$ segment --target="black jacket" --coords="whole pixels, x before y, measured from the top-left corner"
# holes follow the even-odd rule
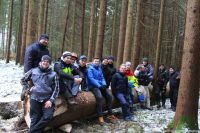
[[[101,65],[102,69],[103,75],[105,79],[107,87],[108,89],[110,84],[110,83],[112,79],[112,74],[111,70],[108,65],[102,65],[104,64]]]
[[[87,90],[86,80],[87,72],[87,68],[88,67],[84,66],[83,67],[79,65],[79,67],[78,68],[81,73],[82,73],[83,77],[81,84],[81,90]]]
[[[68,85],[65,84],[68,83],[64,81],[69,80],[74,80],[74,76],[77,75],[79,75],[82,79],[83,77],[83,76],[81,72],[77,69],[78,68],[71,64],[67,64],[63,61],[61,60],[57,62],[54,64],[54,70],[57,74],[59,78],[60,88],[63,89],[67,87]],[[71,72],[71,74],[67,73],[64,72],[64,68],[65,69],[68,68]]]
[[[129,94],[130,90],[128,86],[128,79],[126,75],[120,72],[118,72],[114,74],[112,78],[111,85],[112,92],[115,96],[115,94],[120,92],[121,93]]]
[[[31,69],[39,66],[39,62],[40,62],[43,55],[49,55],[50,57],[49,51],[46,46],[41,45],[39,42],[36,42],[32,44],[28,47],[27,48],[25,52],[24,63],[24,71],[25,73],[29,71]]]
[[[168,76],[168,74],[166,70],[164,68],[163,70],[159,69],[158,72],[157,81],[155,82],[159,85],[163,86],[167,84]]]
[[[179,87],[180,82],[180,78],[178,76],[181,74],[177,71],[175,71],[175,72],[169,75],[170,88],[173,89],[178,89]]]

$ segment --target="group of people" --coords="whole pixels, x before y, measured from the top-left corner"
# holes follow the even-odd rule
[[[39,40],[28,47],[25,52],[24,69],[25,74],[21,81],[23,88],[21,96],[22,102],[26,94],[30,94],[30,116],[31,118],[30,133],[41,132],[51,119],[53,116],[55,104],[55,100],[59,94],[63,95],[69,105],[70,106],[78,104],[75,98],[79,92],[86,91],[91,91],[94,95],[96,99],[96,111],[101,125],[105,124],[104,119],[102,106],[104,97],[106,99],[108,114],[108,118],[111,122],[115,122],[117,118],[112,111],[112,102],[113,98],[111,92],[121,106],[124,121],[136,121],[131,111],[134,100],[134,95],[138,95],[138,99],[141,104],[141,107],[145,109],[152,109],[150,105],[150,97],[149,86],[153,80],[153,69],[152,65],[148,63],[148,58],[143,58],[142,63],[138,65],[134,71],[132,69],[131,62],[126,62],[120,65],[119,69],[114,68],[114,59],[111,55],[102,59],[94,57],[92,62],[88,64],[86,55],[79,56],[73,52],[65,51],[59,59],[55,63],[53,69],[50,67],[51,61],[50,53],[47,48],[49,37],[45,34],[40,36]],[[164,65],[160,65],[158,75],[155,81],[156,85],[155,89],[156,95],[156,100],[159,107],[160,105],[160,99],[162,99],[162,106],[165,107],[165,91],[164,89],[168,81],[170,81],[170,87],[172,91],[170,93],[170,100],[173,108],[175,110],[178,91],[178,87],[180,78],[179,73],[172,67],[170,67],[169,72],[170,74],[166,71]]]

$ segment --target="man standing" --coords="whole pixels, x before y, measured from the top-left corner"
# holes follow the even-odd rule
[[[43,55],[50,55],[49,52],[48,48],[47,50],[48,42],[49,38],[48,35],[44,34],[42,34],[39,39],[38,42],[36,42],[32,43],[29,47],[28,46],[25,52],[24,63],[24,71],[25,73],[31,69],[37,67],[38,67],[40,61]]]
[[[60,85],[61,93],[64,93],[64,95],[68,103],[68,104],[72,105],[77,104],[77,103],[74,98],[80,90],[79,89],[80,84],[82,80],[82,73],[72,64],[71,59],[72,55],[71,52],[65,51],[62,56],[60,61],[56,62],[54,66],[54,70],[57,74],[59,77],[59,81]]]
[[[99,58],[95,58],[94,57],[93,62],[88,69],[87,74],[87,82],[88,88],[94,95],[96,99],[96,111],[99,118],[99,124],[102,125],[104,124],[103,112],[102,107],[103,97],[105,97],[108,109],[109,117],[111,121],[115,120],[117,118],[113,115],[112,114],[112,97],[108,90],[103,74],[100,63],[100,59]]]
[[[30,129],[29,133],[42,133],[43,130],[51,119],[52,119],[54,111],[54,106],[55,106],[54,102],[58,95],[59,91],[59,87],[58,80],[56,76],[56,73],[52,71],[53,70],[49,67],[51,62],[51,58],[47,55],[43,55],[38,67],[29,70],[21,80],[22,87],[28,89],[30,94],[30,114],[31,122]],[[33,85],[34,86],[30,88],[28,82],[28,81],[32,80]]]
[[[87,71],[87,65],[86,67],[87,61],[87,57],[85,55],[81,55],[79,59],[79,63],[78,68],[81,73],[82,73],[83,77],[81,84],[81,90],[83,91],[87,91],[86,81]]]

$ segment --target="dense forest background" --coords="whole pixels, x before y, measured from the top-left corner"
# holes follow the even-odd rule
[[[132,61],[134,65],[138,64],[141,58],[145,56],[149,58],[150,62],[154,65],[162,63],[168,66],[172,65],[180,68],[181,63],[184,29],[186,11],[186,0],[1,0],[0,3],[0,57],[7,60],[8,63],[10,59],[15,59],[17,64],[23,64],[24,50],[31,43],[37,40],[40,35],[44,33],[48,34],[50,38],[49,42],[49,46],[53,59],[55,60],[66,50],[77,52],[79,55],[84,54],[88,56],[90,62],[92,57],[96,56],[100,57],[108,55],[113,55],[116,60],[116,64],[118,65],[125,61]]]

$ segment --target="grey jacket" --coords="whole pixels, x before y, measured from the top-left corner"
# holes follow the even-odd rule
[[[51,100],[49,101],[54,102],[59,93],[59,85],[57,77],[55,72],[50,68],[46,70],[43,69],[39,67],[37,67],[28,71],[22,79],[21,78],[21,83],[24,88],[30,88],[28,82],[28,81],[32,80],[33,84],[33,87],[31,87],[31,99],[38,100],[36,101],[42,102],[46,100]]]

